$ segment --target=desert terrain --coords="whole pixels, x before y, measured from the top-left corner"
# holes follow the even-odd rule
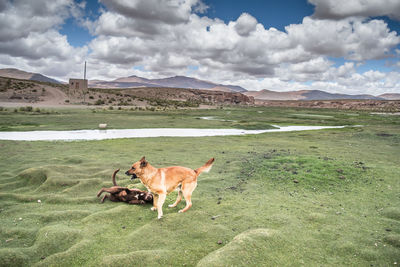
[[[105,106],[115,108],[140,108],[155,109],[178,108],[202,108],[206,107],[235,105],[250,106],[290,107],[313,108],[339,109],[354,110],[365,110],[387,112],[400,112],[400,100],[347,99],[319,100],[269,100],[255,99],[248,92],[244,94],[239,92],[227,91],[225,87],[221,90],[186,89],[182,88],[162,87],[122,88],[109,89],[111,88],[90,88],[86,94],[76,94],[69,91],[68,85],[62,84],[4,77],[0,77],[0,105],[4,107],[24,106],[43,107],[68,107],[91,106]]]
[[[122,89],[118,88],[114,89],[90,88],[86,94],[73,92],[70,92],[67,85],[36,81],[3,77],[0,77],[0,103],[4,106],[24,106],[24,105],[49,107],[64,106],[102,106],[152,108],[171,108],[188,107],[193,108],[208,105],[254,105],[254,99],[237,92],[176,88],[126,88]]]

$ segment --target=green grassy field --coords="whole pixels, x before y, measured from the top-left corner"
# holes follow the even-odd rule
[[[180,127],[264,129],[275,125],[363,125],[363,127],[241,136],[189,138],[148,138],[95,141],[51,142],[28,142],[0,141],[0,266],[289,266],[396,266],[400,261],[400,116],[371,115],[367,112],[270,108],[226,108],[213,110],[180,110],[161,113],[140,111],[60,109],[37,112],[15,112],[8,110],[0,111],[0,131],[83,129],[95,129],[99,123],[108,123],[110,128],[127,128]],[[177,165],[198,168],[213,156],[216,160],[210,173],[201,175],[193,195],[193,207],[185,214],[176,213],[186,204],[182,201],[175,209],[166,207],[176,199],[176,192],[170,193],[164,206],[164,218],[158,221],[156,212],[150,211],[150,205],[137,206],[110,202],[100,203],[95,194],[102,186],[111,187],[111,174],[116,167],[125,170],[143,155],[155,167]],[[144,189],[140,183],[131,184],[127,176],[119,173],[117,180],[120,184]],[[200,120],[201,116],[213,116],[221,120]]]

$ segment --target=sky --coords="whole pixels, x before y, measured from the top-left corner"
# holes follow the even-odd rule
[[[161,78],[179,75],[188,76],[217,83],[238,85],[250,90],[260,90],[265,89],[277,91],[306,90],[322,90],[333,93],[380,95],[384,93],[400,93],[400,0],[248,0],[244,1],[210,0],[39,0],[32,1],[19,0],[0,0],[0,68],[16,68],[45,75],[62,81],[83,76],[84,61],[87,61],[87,78],[109,80],[134,75],[147,78]]]

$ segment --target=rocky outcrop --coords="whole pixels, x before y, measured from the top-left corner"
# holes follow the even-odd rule
[[[237,93],[220,91],[198,90],[189,90],[191,91],[196,95],[200,96],[202,102],[209,102],[215,104],[225,104],[246,105],[251,105],[255,103],[254,98],[250,96],[247,96],[241,93]]]
[[[188,89],[174,88],[160,88],[144,88],[126,89],[122,91],[126,95],[134,96],[138,98],[155,99],[173,100],[180,101],[195,101],[207,104],[236,105],[252,105],[256,102],[253,97],[244,95],[244,94],[237,92],[211,91],[213,90]]]
[[[304,101],[288,101],[256,100],[256,105],[278,107],[291,107],[314,108],[326,108],[333,109],[356,110],[380,111],[383,112],[400,112],[400,100],[342,100],[326,100]]]

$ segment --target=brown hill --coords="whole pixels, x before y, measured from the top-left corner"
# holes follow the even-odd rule
[[[212,82],[184,76],[177,76],[159,79],[148,79],[136,76],[130,76],[119,78],[111,81],[89,80],[89,87],[98,88],[123,88],[146,87],[154,87],[152,88],[161,87],[181,88],[192,89],[206,89],[227,91],[236,92],[243,92],[248,91],[240,86],[217,84]]]
[[[113,80],[112,82],[129,83],[152,83],[148,79],[136,76],[131,76],[127,77],[124,77]]]
[[[210,105],[247,105],[254,104],[254,98],[246,96],[237,92],[227,92],[207,90],[172,88],[160,88],[156,87],[127,89],[112,89],[90,88],[89,93],[84,96],[82,93],[69,92],[67,85],[42,82],[19,79],[0,77],[0,106],[18,105],[51,106],[75,104],[101,105],[116,106],[132,106],[147,107],[151,106],[166,107],[196,107],[201,104]]]
[[[67,98],[67,85],[45,82],[33,81],[29,80],[0,77],[0,105],[5,103],[8,105],[12,105],[16,103],[23,104],[40,103],[40,105],[53,106],[64,105]]]
[[[400,94],[398,93],[385,93],[387,94],[382,94],[377,97],[380,97],[387,100],[400,100]]]
[[[144,88],[118,89],[90,89],[94,94],[98,93],[107,94],[113,94],[117,96],[117,100],[124,105],[128,105],[131,100],[138,100],[145,101],[151,105],[161,106],[170,104],[173,105],[190,105],[194,104],[223,105],[250,105],[254,104],[254,98],[245,95],[238,92],[228,92],[207,90],[193,89],[171,88],[148,87]]]
[[[17,79],[21,79],[37,81],[55,83],[60,84],[60,82],[54,79],[52,79],[41,74],[28,72],[13,68],[7,68],[3,69],[0,69],[0,76],[3,77],[13,78]]]

